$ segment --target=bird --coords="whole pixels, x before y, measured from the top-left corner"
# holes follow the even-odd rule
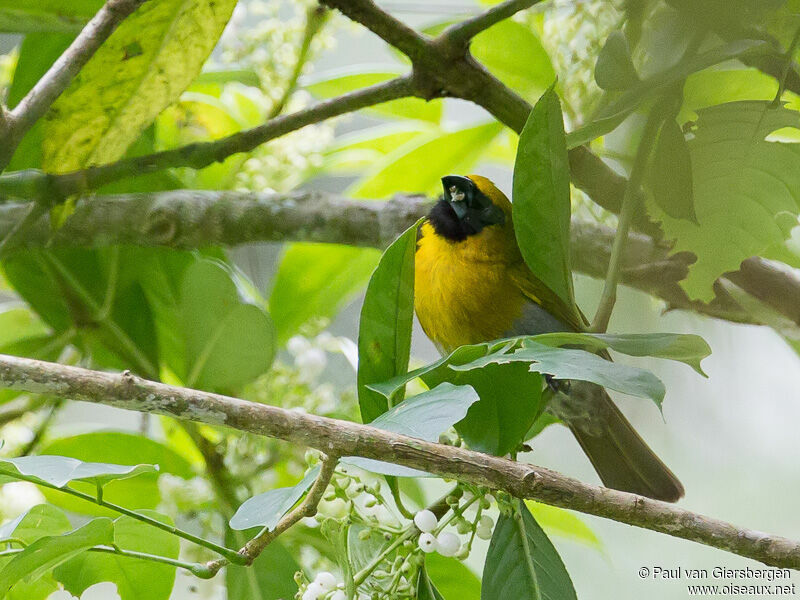
[[[450,175],[442,178],[443,195],[434,205],[418,230],[415,258],[415,311],[422,329],[442,354],[447,354],[461,346],[517,336],[569,331],[586,331],[586,319],[575,304],[570,305],[534,275],[523,259],[514,232],[511,201],[488,179],[478,175]],[[684,488],[676,476],[643,440],[603,388],[597,384],[581,381],[556,381],[546,378],[555,393],[550,394],[547,410],[570,429],[606,487],[671,502],[679,500],[684,494]]]

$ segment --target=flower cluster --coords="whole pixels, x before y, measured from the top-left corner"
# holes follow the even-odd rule
[[[317,573],[315,579],[302,588],[299,598],[302,600],[346,600],[346,595],[344,591],[344,584],[338,581],[332,573],[325,571]]]

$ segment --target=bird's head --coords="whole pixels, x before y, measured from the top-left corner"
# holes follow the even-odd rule
[[[443,196],[434,206],[429,216],[429,220],[437,234],[452,241],[462,241],[473,235],[481,233],[485,228],[494,226],[503,227],[510,218],[510,203],[503,193],[488,179],[475,175],[466,176],[450,175],[442,178]]]

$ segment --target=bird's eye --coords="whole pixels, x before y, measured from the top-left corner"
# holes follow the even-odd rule
[[[459,189],[455,186],[451,186],[448,191],[450,192],[451,199],[450,197],[451,202],[462,202],[465,198],[465,193]]]

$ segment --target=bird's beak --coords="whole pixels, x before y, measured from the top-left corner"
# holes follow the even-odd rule
[[[459,219],[463,219],[467,215],[468,211],[469,201],[477,189],[474,183],[467,177],[455,175],[450,175],[441,178],[444,194],[444,198],[451,206]]]

